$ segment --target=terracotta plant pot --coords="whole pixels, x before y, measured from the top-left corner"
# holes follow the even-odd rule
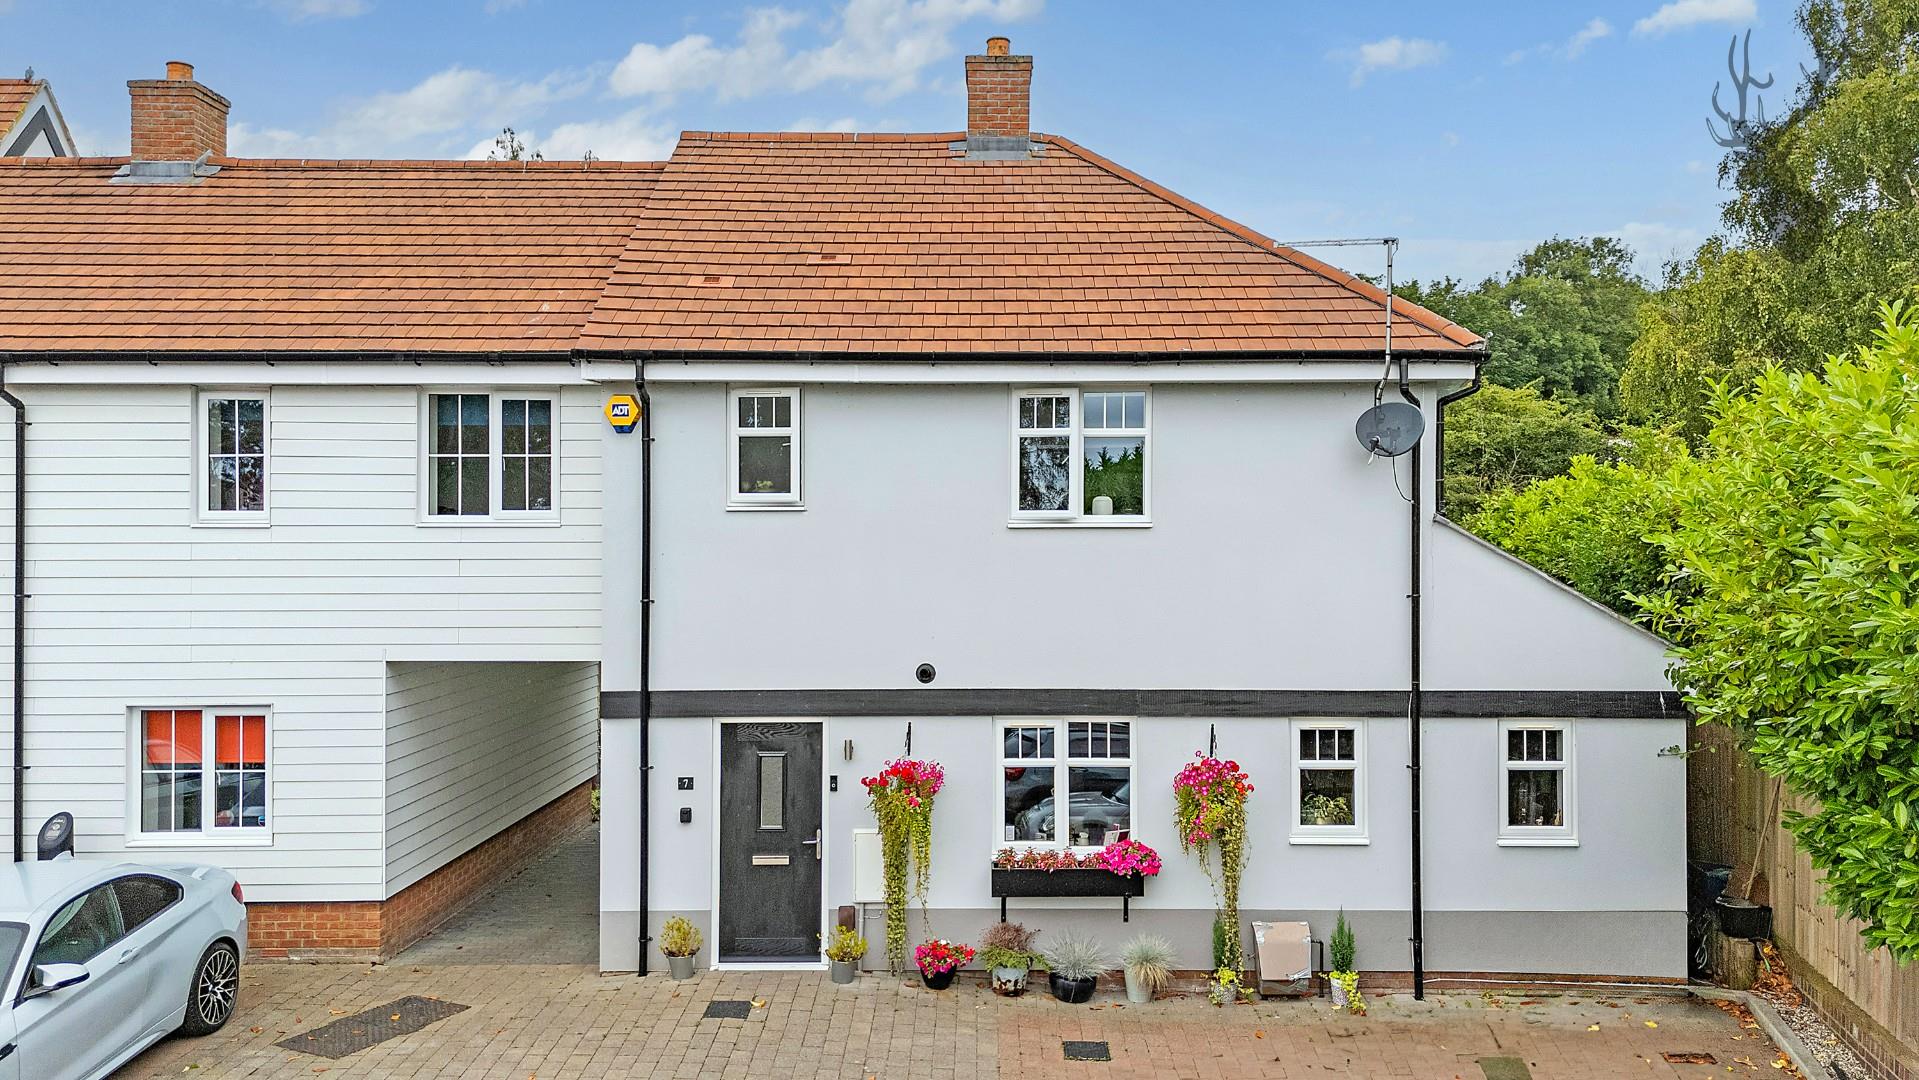
[[[991,985],[994,992],[1002,996],[1018,996],[1025,993],[1030,969],[1018,967],[996,967],[991,970]]]
[[[1070,1004],[1080,1004],[1089,1001],[1093,995],[1097,984],[1097,978],[1067,979],[1055,973],[1049,975],[1049,985],[1052,993],[1060,1001]]]
[[[830,965],[830,977],[832,982],[838,984],[849,984],[855,981],[858,973],[857,963],[852,961],[831,960]]]
[[[929,972],[922,970],[922,978],[926,987],[933,990],[944,990],[952,984],[955,974],[954,968],[939,972]]]
[[[695,955],[685,956],[667,956],[670,977],[675,980],[693,979],[695,972]]]

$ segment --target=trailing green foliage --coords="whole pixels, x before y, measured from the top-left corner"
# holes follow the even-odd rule
[[[1667,481],[1675,520],[1656,540],[1674,565],[1673,588],[1647,600],[1657,625],[1678,642],[1674,676],[1701,722],[1726,723],[1741,733],[1755,763],[1816,805],[1812,814],[1789,813],[1787,824],[1824,878],[1829,902],[1865,924],[1864,939],[1907,960],[1919,955],[1919,706],[1919,317],[1888,307],[1874,345],[1826,363],[1825,377],[1773,369],[1759,374],[1751,393],[1735,396],[1722,388],[1713,401],[1708,453],[1694,468],[1673,471]]]
[[[1670,527],[1673,510],[1664,483],[1669,474],[1692,466],[1693,458],[1679,438],[1635,428],[1616,439],[1610,449],[1624,460],[1604,464],[1590,456],[1574,458],[1569,474],[1542,480],[1522,489],[1496,492],[1466,524],[1473,531],[1629,618],[1643,615],[1633,597],[1658,590],[1665,579],[1666,555],[1648,537]]]

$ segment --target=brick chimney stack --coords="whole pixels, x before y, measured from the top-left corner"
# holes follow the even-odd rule
[[[965,70],[968,99],[967,136],[969,147],[999,149],[1022,149],[1030,136],[1030,89],[1033,61],[1031,55],[1009,55],[1010,41],[1005,36],[988,38],[986,54],[966,56]]]
[[[128,86],[132,101],[131,154],[136,161],[194,161],[207,152],[218,158],[226,155],[227,120],[230,102],[193,79],[193,65],[180,61],[168,61],[166,79],[129,81]]]

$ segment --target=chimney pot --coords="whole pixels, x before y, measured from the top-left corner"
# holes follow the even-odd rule
[[[178,81],[191,81],[193,77],[193,66],[189,63],[182,61],[175,60],[167,62],[167,79]]]
[[[1010,48],[1010,39],[1004,36],[994,36],[987,39],[987,50],[986,55],[993,56],[1007,56]]]

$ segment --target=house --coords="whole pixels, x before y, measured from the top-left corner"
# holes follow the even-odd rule
[[[35,78],[31,68],[22,79],[0,79],[0,156],[53,157],[69,157],[75,154],[73,141],[47,81]]]
[[[1371,284],[1225,219],[1030,121],[1031,62],[998,39],[966,61],[967,129],[923,135],[686,133],[666,163],[272,162],[224,156],[225,102],[190,76],[134,83],[134,160],[0,163],[0,258],[24,272],[0,282],[0,373],[26,409],[25,822],[75,808],[83,847],[217,859],[236,868],[277,948],[389,954],[578,814],[595,771],[601,782],[600,967],[644,971],[662,920],[682,914],[706,929],[705,962],[737,968],[818,964],[817,939],[847,906],[878,936],[863,778],[904,753],[941,762],[926,929],[966,940],[1001,914],[988,868],[1005,847],[1092,847],[1123,830],[1166,855],[1167,869],[1134,901],[1010,899],[1029,924],[1165,932],[1190,968],[1209,967],[1213,893],[1173,834],[1173,774],[1212,747],[1253,774],[1246,917],[1354,920],[1368,972],[1683,980],[1685,907],[1683,717],[1664,672],[1664,644],[1434,515],[1444,402],[1476,387],[1481,339],[1412,304],[1388,304]],[[1427,433],[1410,455],[1377,457],[1354,437],[1354,420],[1383,397],[1418,400]],[[203,785],[220,793],[188,837],[147,826],[180,819]],[[57,204],[66,234],[9,229]],[[623,394],[644,400],[642,428],[611,409]],[[1346,809],[1306,814],[1311,794]]]

